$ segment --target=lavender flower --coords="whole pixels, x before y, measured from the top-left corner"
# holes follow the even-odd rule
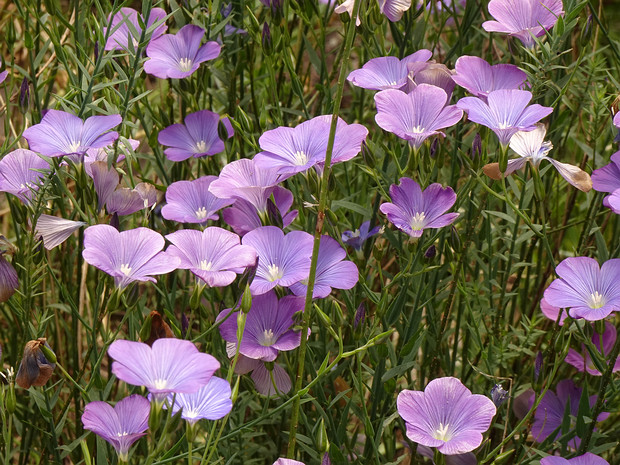
[[[130,50],[135,51],[143,31],[140,22],[144,24],[144,19],[141,15],[140,21],[138,19],[138,12],[132,8],[123,7],[112,18],[108,27],[106,24],[104,31],[104,35],[109,28],[111,32],[105,44],[105,50]],[[162,8],[152,8],[150,12],[146,26],[147,30],[152,29],[150,40],[154,40],[166,32],[167,28],[164,22],[167,13]],[[149,39],[148,34],[144,39]],[[156,22],[161,24],[154,26]]]
[[[366,221],[361,224],[359,228],[354,231],[347,230],[342,233],[341,237],[342,241],[348,245],[352,246],[356,250],[360,251],[363,245],[366,240],[380,232],[381,228],[378,226],[373,227],[375,228],[370,229],[370,221]]]
[[[544,316],[552,320],[553,321],[557,321],[561,311],[562,315],[559,321],[559,325],[561,326],[564,324],[564,320],[569,316],[566,310],[562,310],[558,307],[551,305],[546,301],[544,297],[540,301],[541,310]]]
[[[15,292],[19,286],[19,282],[17,272],[11,263],[4,257],[4,253],[0,253],[0,302],[6,302]],[[5,236],[0,236],[0,242],[6,242]]]
[[[177,269],[180,264],[180,259],[162,251],[165,243],[164,238],[158,233],[147,228],[137,228],[121,232],[109,225],[99,224],[86,229],[84,233],[84,249],[82,253],[84,261],[114,277],[117,286],[123,288],[134,281],[156,281],[151,275],[165,274]],[[109,246],[114,243],[114,247]]]
[[[538,167],[541,161],[545,160],[550,162],[567,182],[582,191],[587,193],[592,187],[592,182],[589,175],[578,167],[570,164],[558,162],[547,155],[554,146],[548,141],[544,141],[546,129],[543,123],[537,123],[534,130],[525,132],[521,131],[514,134],[510,140],[510,147],[522,158],[508,160],[506,171],[502,174],[497,163],[493,163],[483,166],[483,172],[493,179],[500,180],[502,176],[506,176],[521,168],[529,161],[534,167]]]
[[[217,132],[221,117],[216,113],[207,110],[204,110],[189,114],[185,117],[184,124],[174,124],[161,131],[158,136],[158,143],[170,147],[163,151],[168,159],[174,161],[182,161],[192,157],[196,158],[215,155],[223,151],[225,147]],[[226,127],[229,139],[235,134],[228,118],[222,118],[222,122]]]
[[[411,145],[418,149],[422,144],[424,140],[433,135],[438,134],[445,135],[439,130],[456,124],[462,118],[462,111],[458,109],[454,105],[446,106],[447,100],[447,94],[443,89],[427,84],[421,84],[408,94],[398,90],[384,90],[375,95],[375,101],[377,108],[376,122],[382,128],[395,134],[402,139],[409,140]]]
[[[0,72],[0,84],[5,81],[8,75],[8,70],[7,70]]]
[[[381,205],[380,209],[396,227],[413,237],[421,237],[424,229],[431,228],[441,228],[454,222],[460,213],[444,213],[453,206],[456,200],[456,195],[450,187],[444,188],[438,183],[432,184],[422,192],[418,183],[409,178],[403,177],[400,181],[400,185],[391,185],[390,192],[393,203],[385,203]]]
[[[391,56],[374,58],[365,63],[361,69],[354,70],[346,77],[353,85],[366,89],[375,90],[395,89],[402,90],[407,84],[407,77],[409,72],[407,64],[415,62],[427,62],[431,57],[433,53],[428,50],[422,49],[400,60],[396,57]]]
[[[444,456],[445,461],[445,465],[479,465],[475,455],[471,452],[463,454],[451,455]],[[418,444],[417,453],[429,459],[433,463],[434,456],[434,452],[432,448],[428,447]]]
[[[246,267],[254,266],[256,262],[256,253],[252,247],[240,244],[239,236],[229,231],[216,227],[208,227],[204,231],[190,230],[181,230],[165,236],[172,244],[165,252],[172,257],[176,257],[180,259],[179,269],[188,269],[211,287],[222,287],[231,284],[236,277],[237,273],[241,273]]]
[[[442,454],[449,455],[463,454],[472,451],[482,443],[482,433],[488,429],[492,419],[496,412],[496,408],[492,401],[485,396],[474,394],[462,384],[460,380],[452,377],[445,377],[432,380],[426,387],[424,392],[407,390],[402,391],[397,397],[397,408],[400,415],[405,420],[408,438],[413,441],[425,446],[437,448]]]
[[[535,43],[534,37],[542,37],[545,32],[553,27],[557,21],[558,17],[564,15],[562,0],[491,0],[488,5],[488,11],[495,21],[486,21],[481,25],[487,32],[501,32],[517,37],[525,47],[533,47]]]
[[[251,231],[263,225],[259,214],[254,206],[250,203],[242,199],[238,199],[231,208],[227,208],[221,213],[224,220],[238,235],[242,236]],[[293,202],[293,194],[288,190],[277,185],[272,192],[272,196],[268,200],[268,205],[267,212],[270,212],[269,206],[272,205],[279,216],[278,221],[284,228],[288,227],[297,216],[299,211],[293,210],[289,212]]]
[[[588,257],[571,257],[562,261],[556,268],[556,272],[559,278],[553,281],[545,291],[544,298],[550,305],[560,308],[569,308],[569,315],[573,318],[583,318],[589,321],[596,321],[607,317],[611,312],[620,310],[620,259],[612,259],[605,262],[600,269],[597,261]]]
[[[620,204],[618,201],[618,196],[620,196],[620,151],[615,153],[611,157],[611,163],[593,171],[592,174],[592,181],[593,189],[600,192],[607,192],[612,194],[604,198],[603,203],[606,207],[611,208],[614,213],[620,214]],[[616,116],[620,115],[618,112]]]
[[[270,396],[287,393],[291,390],[292,386],[291,380],[288,374],[278,363],[270,362],[265,362],[240,355],[234,372],[240,375],[250,373],[256,389],[259,394],[266,396]],[[230,357],[234,357],[236,350],[236,343],[227,343],[227,352]]]
[[[408,85],[406,89],[408,93],[421,84],[428,84],[443,89],[447,94],[446,102],[450,100],[456,84],[453,80],[453,72],[447,68],[444,64],[430,62],[428,63],[410,63],[408,66],[409,71],[408,80]]]
[[[455,83],[462,87],[475,96],[483,99],[487,97],[490,92],[503,89],[520,89],[527,79],[527,74],[515,66],[510,64],[497,64],[492,66],[481,58],[473,56],[461,56],[455,63],[455,73],[452,77]]]
[[[256,250],[258,257],[258,264],[255,277],[250,286],[253,295],[263,294],[277,286],[288,287],[297,282],[307,278],[310,270],[310,258],[312,254],[313,238],[310,234],[302,231],[293,231],[285,235],[281,229],[273,226],[264,226],[247,233],[242,240],[242,244],[251,246]]]
[[[548,456],[541,459],[540,462],[541,465],[611,465],[606,460],[600,457],[589,452],[587,452],[583,455],[579,456],[570,459],[566,459],[561,457],[555,456]]]
[[[344,0],[343,2],[335,7],[334,12],[338,14],[343,14],[348,13],[352,19],[354,13],[353,11],[355,0]],[[356,21],[356,26],[360,26],[361,22],[360,18],[359,11],[355,19]]]
[[[215,420],[225,417],[232,409],[231,392],[230,384],[225,380],[212,375],[207,384],[194,393],[180,393],[172,394],[168,396],[169,403],[172,404],[172,411],[174,415],[181,409],[181,417],[191,424],[193,424],[202,419]]]
[[[248,313],[243,336],[240,344],[239,351],[242,355],[254,359],[270,362],[275,360],[280,351],[289,351],[299,347],[301,340],[301,332],[290,329],[294,324],[293,315],[304,310],[304,299],[300,297],[286,296],[279,300],[273,290],[253,298],[251,307]],[[237,344],[237,318],[233,315],[225,320],[219,327],[220,333],[224,340]],[[222,311],[217,318],[218,322],[230,313],[230,309]]]
[[[114,361],[112,365],[112,373],[122,380],[129,384],[146,387],[157,402],[163,401],[169,393],[194,393],[207,384],[216,370],[221,366],[213,356],[200,352],[192,342],[173,338],[162,338],[154,341],[152,347],[144,343],[125,340],[116,340],[109,347],[108,354]]]
[[[593,362],[589,352],[584,344],[582,344],[580,353],[570,348],[566,357],[565,361],[576,368],[581,372],[585,371],[594,376],[601,376],[602,374],[596,367]],[[610,321],[605,321],[605,328],[603,334],[593,333],[592,342],[603,359],[607,358],[615,345],[617,334],[615,326]],[[613,372],[620,371],[620,359],[616,359],[613,370]]]
[[[357,267],[353,262],[344,260],[346,257],[346,252],[335,239],[323,234],[320,241],[315,281],[313,292],[313,298],[323,298],[328,296],[331,292],[332,288],[341,289],[352,289],[358,281],[359,277],[359,273]],[[307,291],[307,280],[303,280],[290,286],[291,291],[296,295],[301,296],[305,296]]]
[[[487,102],[475,97],[467,97],[460,99],[457,103],[457,107],[467,112],[468,118],[472,121],[488,127],[493,130],[498,137],[501,145],[506,147],[514,133],[521,131],[530,131],[536,128],[535,124],[552,112],[553,108],[535,104],[528,106],[532,96],[531,92],[512,89],[503,89],[490,92],[487,97]]]
[[[44,155],[52,157],[73,154],[84,154],[88,149],[104,147],[114,142],[118,137],[118,133],[114,131],[107,132],[121,123],[122,119],[120,115],[96,116],[91,116],[84,121],[75,115],[60,110],[47,110],[40,123],[27,128],[23,133],[23,137],[27,139],[30,149]]]
[[[304,463],[293,459],[283,458],[279,458],[272,464],[275,465],[305,465]]]
[[[120,461],[127,462],[129,449],[138,439],[147,434],[150,411],[150,402],[142,396],[135,394],[118,401],[114,408],[105,402],[99,401],[90,402],[85,407],[82,417],[84,428],[93,432],[108,442],[116,449]]]
[[[89,149],[83,154],[72,154],[65,156],[63,163],[66,163],[67,159],[72,161],[75,164],[83,163],[84,170],[88,175],[92,177],[91,166],[92,163],[98,161],[102,161],[107,163],[108,159],[116,150],[118,154],[116,161],[118,163],[124,160],[127,154],[130,154],[138,148],[140,144],[140,142],[134,139],[128,139],[120,137],[115,149],[114,144],[113,144],[100,148]]]
[[[219,178],[211,183],[209,187],[209,191],[218,198],[227,199],[243,199],[250,203],[254,206],[261,216],[266,214],[267,210],[267,202],[269,198],[274,191],[275,186],[281,181],[280,176],[272,169],[259,169],[253,160],[246,159],[242,159],[227,164],[221,171]]]
[[[146,49],[146,54],[150,59],[145,62],[144,67],[145,72],[161,79],[171,78],[180,79],[188,77],[196,71],[202,62],[213,59],[219,56],[221,47],[217,42],[211,41],[202,46],[200,44],[205,32],[201,27],[189,24],[180,29],[177,34],[165,34],[150,42]]]
[[[559,382],[556,388],[556,393],[551,391],[547,391],[537,408],[532,426],[531,433],[535,442],[540,443],[544,441],[555,431],[559,429],[563,422],[567,404],[569,404],[568,410],[572,417],[577,417],[582,390],[570,379],[566,379]],[[569,442],[569,447],[578,449],[581,441],[577,436]],[[610,413],[602,412],[595,421],[602,421],[608,417]],[[591,408],[596,401],[597,395],[594,395],[589,398]],[[534,396],[532,395],[529,402],[530,409],[534,402]],[[559,431],[555,437],[556,440],[563,434]],[[571,421],[571,430],[575,427],[574,421]]]
[[[209,190],[210,184],[218,178],[215,176],[204,176],[193,181],[180,181],[172,183],[168,188],[166,192],[166,205],[162,208],[161,213],[165,219],[184,223],[199,223],[203,224],[210,220],[217,220],[219,216],[215,213],[225,207],[235,202],[233,199],[220,199],[213,195]]]
[[[28,204],[32,201],[39,186],[40,181],[45,177],[45,172],[51,169],[48,162],[32,151],[24,149],[17,149],[4,156],[0,162],[0,191],[12,194],[19,198],[23,203]]]
[[[491,399],[495,406],[499,407],[510,397],[509,392],[505,390],[501,384],[496,384],[491,390]]]
[[[391,22],[398,22],[402,17],[405,11],[407,11],[411,6],[411,0],[378,0],[380,12],[386,16]]]
[[[80,221],[74,221],[44,214],[41,214],[37,220],[35,230],[37,235],[40,235],[43,241],[43,245],[47,250],[51,250],[65,241],[74,231],[87,224],[87,223]]]

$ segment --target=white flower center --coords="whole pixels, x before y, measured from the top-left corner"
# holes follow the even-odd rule
[[[508,122],[505,121],[498,124],[498,129],[506,129],[511,127],[511,124]]]
[[[206,218],[207,214],[207,211],[205,207],[200,207],[195,213],[197,218],[202,220],[202,219]]]
[[[192,65],[192,60],[188,58],[181,58],[179,61],[179,67],[182,72],[187,72],[191,71]]]
[[[593,309],[597,309],[602,307],[606,304],[606,300],[604,296],[602,295],[597,291],[596,291],[592,294],[591,294],[589,298],[587,303],[589,307]]]
[[[129,275],[131,272],[131,267],[127,264],[121,264],[120,269],[120,270],[125,276],[129,276]]]
[[[418,231],[423,229],[425,224],[425,214],[424,212],[420,212],[415,214],[415,215],[412,219],[410,225],[412,230],[414,231]]]
[[[123,437],[129,435],[129,433],[124,431],[123,432],[119,432],[116,434],[118,438]]]
[[[190,410],[183,408],[184,417],[188,419],[192,419],[196,418],[199,414],[199,412],[195,410]]]
[[[452,434],[449,430],[449,424],[444,425],[443,423],[440,423],[438,429],[435,430],[433,434],[433,438],[446,442],[450,441]]]
[[[213,265],[211,261],[207,262],[207,260],[202,260],[200,263],[200,269],[204,271],[211,271],[212,265]]]
[[[391,80],[389,83],[389,85],[393,86],[397,85],[397,82],[395,80]]]
[[[293,163],[297,166],[301,166],[305,165],[308,161],[308,155],[302,151],[296,151],[293,155]]]
[[[161,390],[165,389],[167,385],[167,382],[168,381],[159,379],[154,382],[154,385],[157,390]]]
[[[425,132],[425,128],[424,128],[420,126],[414,126],[416,127],[412,127],[410,131],[411,133],[420,134]]]
[[[267,329],[263,331],[263,332],[261,340],[259,342],[261,346],[272,346],[275,341],[275,336],[272,329]]]
[[[277,265],[273,264],[272,264],[267,267],[267,280],[271,282],[281,279],[283,275],[283,270],[280,269]]]
[[[81,145],[81,141],[73,141],[69,144],[68,148],[68,152],[75,152],[79,149]]]
[[[207,145],[205,141],[203,140],[198,141],[195,146],[196,153],[202,153],[207,151]]]

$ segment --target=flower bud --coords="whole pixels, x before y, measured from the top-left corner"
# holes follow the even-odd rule
[[[229,137],[229,132],[224,120],[220,119],[218,123],[218,136],[222,141],[226,141]]]
[[[535,361],[534,372],[534,378],[535,382],[538,381],[543,364],[543,355],[541,351],[540,350],[537,354]]]
[[[250,311],[252,304],[252,296],[249,288],[249,284],[246,284],[246,285],[241,301],[241,306],[242,312],[246,314]]]
[[[99,56],[99,43],[100,42],[96,41],[94,47],[94,60],[95,62],[98,60]]]
[[[376,159],[372,151],[369,147],[365,140],[362,143],[361,150],[361,154],[362,158],[367,166],[372,168],[374,167],[376,163]]]
[[[29,82],[27,78],[23,78],[20,89],[19,102],[20,111],[24,114],[28,111],[30,102],[30,93]]]
[[[437,138],[435,138],[431,144],[430,147],[430,157],[434,159],[435,157],[436,159],[437,152],[439,148],[439,139]]]
[[[329,449],[330,444],[328,438],[324,420],[322,417],[319,424],[316,438],[318,447],[320,452],[326,453]]]
[[[424,256],[427,260],[429,260],[433,259],[436,255],[436,246],[433,244],[425,251]]]
[[[20,364],[16,378],[17,384],[24,389],[28,389],[32,386],[43,386],[51,376],[55,367],[56,356],[47,343],[45,338],[38,338],[40,339],[29,341],[25,346],[22,360]]]
[[[491,390],[490,395],[491,393],[491,398],[496,407],[499,407],[509,398],[508,391],[504,390],[502,384],[496,384]]]
[[[475,159],[481,156],[482,152],[482,142],[481,138],[480,133],[476,133],[472,146],[472,151],[471,155],[472,159]]]
[[[264,55],[269,56],[273,53],[273,44],[270,30],[269,25],[265,22],[262,29],[262,47]]]
[[[181,333],[183,338],[185,338],[189,328],[189,321],[186,314],[183,312],[181,316]]]
[[[366,307],[363,301],[358,307],[355,314],[354,321],[354,329],[356,329],[361,325],[363,326],[365,322],[366,314]]]
[[[589,41],[590,41],[592,34],[592,28],[593,16],[591,13],[581,31],[580,40],[580,44],[582,47],[586,46]]]
[[[328,452],[325,452],[323,455],[322,462],[321,460],[321,465],[331,465],[331,461],[330,461]]]

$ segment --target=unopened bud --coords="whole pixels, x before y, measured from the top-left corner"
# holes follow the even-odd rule
[[[480,133],[476,133],[472,146],[472,159],[475,159],[481,156],[482,152],[482,142],[481,138]]]
[[[262,29],[262,47],[264,55],[269,56],[273,53],[273,44],[270,30],[269,25],[265,22]]]
[[[437,138],[435,138],[431,144],[430,147],[430,157],[434,159],[436,156],[437,152],[439,148],[439,139]]]
[[[30,102],[30,93],[29,82],[27,78],[23,78],[20,89],[19,104],[20,110],[24,115],[28,111]]]
[[[500,407],[509,397],[508,393],[501,384],[496,384],[491,390],[491,398],[496,407]]]
[[[223,119],[221,119],[218,123],[218,136],[222,141],[226,141],[229,137],[229,131]]]
[[[593,16],[594,15],[590,14],[583,28],[582,29],[580,39],[580,44],[582,47],[586,45],[590,40],[592,33],[592,26]]]
[[[356,329],[361,325],[363,326],[365,322],[366,314],[366,307],[363,301],[358,307],[355,314],[354,321],[354,329]]]
[[[246,284],[246,285],[241,301],[241,308],[242,312],[246,314],[250,311],[252,304],[252,296],[250,291],[249,284]]]
[[[540,350],[537,354],[535,361],[534,372],[534,377],[535,383],[538,379],[543,365],[543,355],[541,351]]]
[[[330,446],[325,425],[323,417],[320,422],[317,433],[317,443],[320,452],[328,453],[327,452]]]
[[[436,247],[433,243],[426,251],[425,250],[424,257],[429,260],[433,259],[436,255]]]
[[[5,406],[6,410],[9,414],[13,414],[16,409],[16,398],[14,382],[11,379],[5,400]]]
[[[330,461],[328,452],[325,452],[323,455],[322,462],[321,460],[321,465],[331,465],[331,461]]]
[[[99,43],[100,42],[96,41],[94,47],[94,60],[95,62],[98,60],[99,56]]]

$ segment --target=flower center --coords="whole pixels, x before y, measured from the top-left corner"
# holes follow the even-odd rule
[[[283,276],[283,270],[281,270],[276,264],[272,264],[267,267],[267,280],[271,282],[281,279]]]
[[[391,80],[389,83],[389,85],[393,86],[397,85],[397,82],[395,80]]]
[[[411,128],[410,132],[416,134],[420,134],[425,132],[425,128],[424,128],[420,126],[416,126]]]
[[[596,291],[592,294],[591,294],[587,303],[589,307],[593,309],[597,309],[602,307],[606,304],[606,300],[604,296],[602,295],[597,291]]]
[[[129,275],[131,272],[131,267],[127,264],[121,264],[120,269],[120,270],[125,276],[129,276]]]
[[[202,153],[207,151],[207,145],[205,141],[204,140],[200,140],[200,141],[196,143],[195,149],[197,153]]]
[[[129,435],[129,433],[124,431],[123,432],[119,432],[116,434],[118,438],[119,437],[123,437]]]
[[[192,65],[192,60],[188,58],[181,58],[179,61],[179,67],[182,72],[187,72],[191,71]]]
[[[415,215],[412,219],[410,224],[413,231],[418,231],[423,229],[425,224],[425,214],[424,212],[420,212],[415,214]]]
[[[450,441],[452,434],[449,430],[449,424],[444,425],[443,423],[440,423],[438,428],[437,428],[433,434],[433,438],[446,442]]]
[[[298,166],[302,166],[306,164],[308,161],[308,155],[302,151],[296,151],[293,156],[294,160],[293,159],[294,164]]]
[[[205,207],[200,207],[195,213],[197,218],[202,220],[202,219],[206,218],[207,214],[207,211]]]
[[[155,389],[160,390],[161,390],[165,389],[167,385],[167,382],[168,381],[159,379],[154,382]]]
[[[73,141],[69,144],[68,149],[68,151],[71,152],[77,152],[81,145],[81,141]]]
[[[271,346],[275,341],[275,336],[272,329],[265,329],[263,332],[261,340],[259,342],[261,346]]]
[[[200,269],[204,271],[211,271],[212,265],[213,265],[211,261],[207,262],[207,260],[202,260],[200,263]]]

